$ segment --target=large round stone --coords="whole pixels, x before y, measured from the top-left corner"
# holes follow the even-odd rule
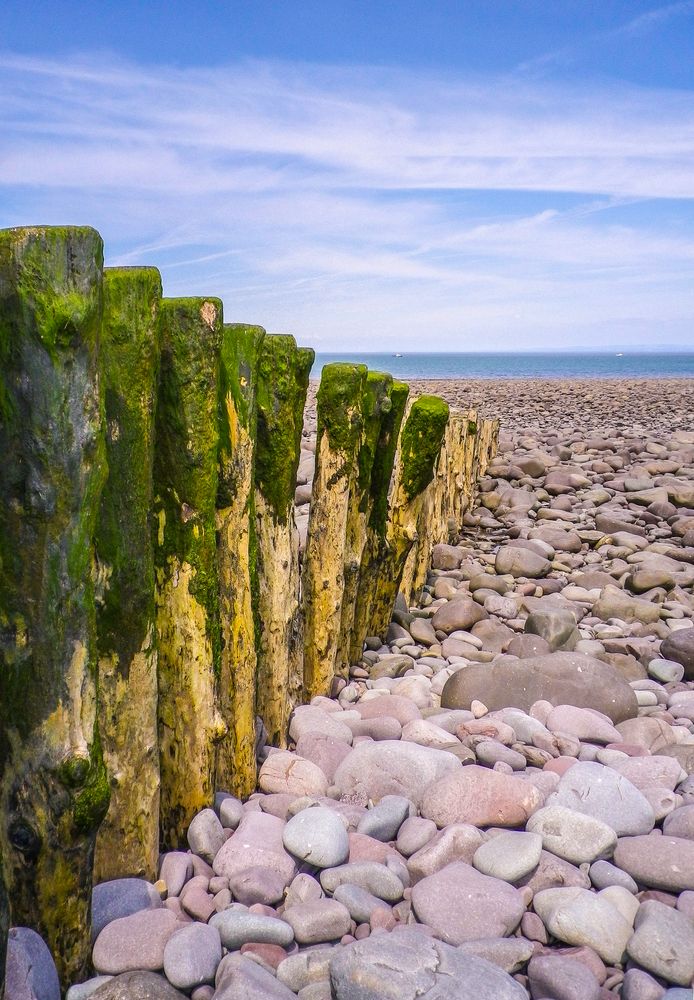
[[[660,648],[660,654],[663,658],[675,661],[683,666],[685,680],[694,681],[694,628],[676,630],[664,640]]]
[[[624,838],[618,841],[614,854],[614,863],[629,874],[638,884],[651,888],[679,893],[685,890],[694,890],[694,841],[676,837],[651,835]]]
[[[597,859],[610,856],[617,841],[617,837],[613,829],[600,820],[560,805],[550,805],[539,810],[528,820],[527,831],[539,834],[542,838],[544,849],[573,864],[591,863]]]
[[[117,976],[125,972],[140,970],[157,972],[163,968],[164,950],[166,944],[179,925],[174,914],[169,909],[141,910],[143,911],[109,922],[99,934],[93,948],[92,961],[96,972]]]
[[[496,556],[495,565],[496,573],[500,575],[510,574],[514,577],[539,578],[545,576],[551,568],[550,561],[537,553],[525,548],[509,544],[500,548]]]
[[[565,645],[572,637],[576,628],[576,617],[572,611],[560,607],[555,610],[549,610],[533,612],[528,617],[525,624],[525,632],[545,639],[549,645],[552,652]]]
[[[284,948],[292,943],[294,936],[291,927],[284,921],[276,918],[229,907],[210,918],[210,926],[217,931],[225,948],[236,951],[249,942],[273,944]]]
[[[619,836],[634,836],[650,833],[655,824],[654,812],[648,800],[631,782],[617,771],[596,762],[579,762],[567,770],[561,778],[556,792],[548,798],[547,805],[559,805],[599,820],[609,826]]]
[[[564,704],[596,709],[616,723],[636,716],[638,711],[636,696],[628,683],[614,667],[584,654],[572,652],[556,652],[549,655],[519,660],[502,658],[489,664],[472,664],[454,673],[445,684],[441,697],[441,707],[452,709],[469,709],[474,699],[483,702],[491,712],[512,706],[527,712],[536,701],[545,700],[554,705]]]
[[[450,753],[408,742],[386,740],[377,742],[366,742],[358,744],[338,767],[333,781],[343,796],[355,796],[376,802],[387,795],[403,795],[419,807],[423,795],[431,784],[446,774],[457,772],[463,769],[460,761]]]
[[[417,1000],[470,1000],[528,1000],[526,991],[504,971],[486,960],[463,952],[431,937],[415,926],[395,929],[391,934],[372,937],[335,950],[330,962],[331,995],[337,1000]]]
[[[467,824],[478,827],[494,826],[513,827],[524,825],[530,815],[542,805],[542,796],[535,786],[523,779],[476,765],[469,765],[443,777],[429,786],[422,799],[421,812],[425,818],[433,820],[439,828],[455,823]]]
[[[580,960],[563,955],[553,955],[537,955],[530,960],[528,967],[529,982],[533,997],[550,997],[562,1000],[600,1000],[601,992],[599,983],[593,972]]]
[[[520,892],[505,882],[482,874],[463,862],[455,862],[419,882],[412,888],[412,905],[418,920],[432,928],[435,936],[448,943],[456,945],[481,938],[504,937],[511,934],[519,924],[525,910],[524,899]]]
[[[537,867],[542,850],[542,839],[538,834],[516,831],[508,831],[491,838],[478,848],[473,859],[473,866],[479,871],[489,876],[513,883],[525,877]]]
[[[167,942],[164,952],[164,971],[167,978],[172,985],[181,990],[188,991],[200,985],[213,983],[218,966],[222,958],[222,945],[219,933],[215,927],[197,922],[193,922],[177,931]]]
[[[297,868],[295,859],[285,850],[282,839],[285,824],[282,820],[267,813],[257,812],[248,812],[244,816],[235,833],[228,839],[215,858],[213,867],[216,875],[232,878],[252,867],[263,867],[271,869],[284,879],[284,884],[288,885],[296,873]]]
[[[285,909],[284,919],[292,929],[297,942],[303,945],[311,945],[338,940],[350,931],[351,921],[349,910],[339,900],[323,898],[310,902],[297,904]]]
[[[317,765],[288,750],[281,750],[268,756],[260,769],[258,781],[261,790],[268,793],[287,793],[301,796],[308,795],[322,796],[326,794],[328,782],[324,773]]]
[[[60,1000],[61,994],[59,981],[55,963],[47,946],[39,934],[29,927],[10,928],[7,944],[5,994],[6,1000]]]
[[[467,631],[479,621],[487,618],[488,614],[478,603],[468,596],[461,596],[450,600],[436,611],[431,620],[432,627],[448,634],[460,630]]]
[[[347,830],[341,818],[336,811],[327,807],[319,806],[302,810],[288,821],[283,832],[283,845],[293,856],[318,868],[326,868],[338,866],[347,860],[349,853],[349,840]]]
[[[121,878],[107,881],[94,886],[92,892],[92,939],[94,940],[105,926],[114,919],[130,915],[145,909],[161,908],[163,904],[158,892],[150,882],[140,878]]]
[[[533,907],[551,934],[567,944],[579,947],[586,946],[596,951],[605,962],[611,965],[621,962],[632,931],[632,925],[611,902],[600,894],[585,889],[573,888],[553,888],[536,893],[533,900]]]
[[[650,900],[643,903],[636,916],[635,932],[626,946],[629,957],[640,966],[671,983],[688,987],[694,979],[694,923],[683,913],[656,900]]]

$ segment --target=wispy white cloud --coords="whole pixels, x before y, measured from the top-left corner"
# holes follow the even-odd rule
[[[674,18],[694,14],[694,0],[679,0],[679,2],[673,2],[649,10],[631,19],[616,31],[631,34],[643,34]]]
[[[464,80],[402,71],[253,62],[212,69],[177,69],[129,65],[107,57],[55,62],[9,55],[0,57],[0,207],[5,224],[42,221],[91,221],[103,231],[112,263],[160,263],[167,293],[219,292],[227,302],[227,314],[294,331],[307,343],[356,348],[387,346],[503,346],[504,338],[536,346],[557,333],[577,341],[608,323],[671,340],[686,337],[685,318],[694,316],[694,235],[672,223],[668,210],[650,210],[648,223],[614,222],[613,215],[641,202],[677,205],[694,197],[694,98],[692,93],[607,85],[576,89],[515,76]]]

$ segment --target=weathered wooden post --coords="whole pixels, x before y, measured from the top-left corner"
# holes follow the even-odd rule
[[[335,673],[342,611],[347,534],[351,495],[356,491],[359,471],[357,459],[363,426],[362,401],[368,372],[364,365],[337,363],[323,367],[317,398],[316,468],[313,484],[302,584],[305,629],[304,644],[304,685],[307,698],[328,694]]]
[[[378,578],[379,567],[387,549],[386,535],[388,519],[388,503],[390,487],[401,426],[407,403],[409,388],[405,383],[394,381],[389,392],[390,411],[382,413],[369,490],[369,512],[365,544],[359,571],[359,581],[350,644],[349,658],[351,663],[360,662],[364,641],[369,633],[372,599]]]
[[[482,418],[479,425],[479,446],[477,468],[477,478],[485,475],[487,469],[497,450],[500,427],[500,422],[499,418]]]
[[[359,575],[367,538],[367,527],[372,506],[371,481],[374,464],[376,460],[382,420],[393,410],[390,398],[392,375],[368,370],[361,403],[362,432],[357,454],[357,479],[350,492],[346,531],[343,576],[343,592],[338,646],[335,659],[335,673],[346,676],[350,665],[350,650],[359,584]]]
[[[104,308],[100,355],[100,368],[105,399],[106,443],[109,476],[103,491],[96,535],[98,582],[102,591],[97,609],[99,657],[99,727],[111,790],[110,808],[97,836],[94,870],[96,882],[127,875],[155,879],[159,846],[159,754],[157,728],[157,661],[155,631],[154,566],[151,530],[154,429],[160,352],[158,314],[162,283],[158,269],[149,268],[107,268],[104,272]]]
[[[267,729],[269,743],[285,746],[289,714],[301,695],[301,632],[299,598],[298,534],[294,522],[294,499],[296,476],[300,456],[303,415],[310,371],[315,355],[311,349],[297,348],[294,338],[288,335],[273,335],[265,338],[258,361],[256,482],[255,499],[257,535],[258,592],[257,597],[258,644],[257,711]]]
[[[400,588],[408,603],[413,603],[426,580],[433,548],[438,543],[450,541],[452,536],[456,536],[462,525],[462,517],[465,504],[463,492],[463,471],[465,452],[465,441],[468,431],[467,415],[458,410],[450,410],[443,440],[432,480],[425,491],[417,520],[416,539],[407,557]]]
[[[437,396],[423,395],[413,401],[402,430],[394,475],[386,537],[387,549],[381,560],[371,608],[369,634],[385,636],[400,585],[407,557],[416,537],[417,521],[426,489],[433,477],[449,414],[448,404]]]
[[[265,334],[262,327],[228,323],[224,328],[221,357],[220,400],[220,442],[217,523],[221,637],[219,696],[219,710],[229,731],[217,746],[216,786],[245,798],[255,790],[256,778],[255,730],[257,653],[253,595],[257,595],[255,500],[254,495],[258,360]]]
[[[33,927],[44,937],[56,960],[63,985],[83,978],[88,969],[90,948],[89,918],[94,840],[110,798],[99,738],[96,705],[96,663],[93,535],[106,468],[98,366],[98,346],[102,304],[103,241],[93,228],[39,227],[0,231],[0,643],[0,851],[13,924]]]
[[[162,299],[160,310],[162,344],[160,385],[157,411],[154,474],[155,552],[159,693],[159,732],[161,783],[160,836],[164,847],[183,846],[188,825],[195,813],[212,802],[216,745],[226,732],[216,704],[220,656],[219,597],[216,558],[216,511],[218,480],[219,421],[219,373],[223,323],[221,301],[211,298]]]

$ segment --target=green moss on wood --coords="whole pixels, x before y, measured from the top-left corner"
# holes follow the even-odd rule
[[[156,524],[155,529],[155,561],[158,575],[165,579],[173,560],[188,564],[195,570],[190,589],[197,602],[205,609],[208,629],[216,670],[219,663],[219,634],[215,518],[218,483],[219,419],[218,385],[223,326],[221,301],[214,298],[163,298],[160,307],[161,341],[161,370],[156,425],[156,440],[154,470]]]
[[[234,462],[233,461],[234,443],[232,439],[235,430],[228,420],[226,399],[232,399],[234,411],[241,426],[254,437],[256,431],[257,411],[256,399],[258,372],[258,359],[267,333],[261,326],[238,324],[225,324],[222,341],[219,389],[220,408],[219,437],[220,472],[218,494],[218,506],[225,507],[236,490]]]
[[[390,374],[372,371],[368,371],[362,397],[362,437],[358,459],[359,468],[358,485],[360,510],[365,511],[369,501],[371,480],[383,419],[388,416],[392,410],[390,395],[393,381]]]
[[[449,415],[448,403],[438,397],[430,395],[423,395],[414,400],[402,432],[401,445],[401,485],[406,497],[410,501],[424,491],[433,478],[435,466],[441,447]]]
[[[93,537],[106,466],[97,354],[101,321],[103,248],[100,236],[90,228],[50,227],[0,231],[0,506],[0,655],[0,849],[14,924],[33,926],[43,935],[56,958],[63,983],[79,979],[87,972],[92,853],[96,828],[109,802],[97,730],[84,732],[96,701],[96,662]],[[71,754],[90,758],[60,768]]]
[[[107,268],[104,272],[104,313],[101,342],[100,367],[105,396],[106,438],[109,478],[102,495],[97,534],[97,554],[107,579],[97,620],[100,654],[116,653],[120,669],[126,676],[133,657],[142,648],[154,618],[154,572],[151,527],[153,484],[154,428],[160,350],[158,312],[161,295],[161,276],[156,268]]]
[[[369,523],[370,529],[382,538],[385,534],[388,512],[388,496],[399,435],[409,392],[409,386],[399,381],[393,381],[390,391],[389,398],[391,406],[389,411],[383,414],[372,470],[370,488],[372,508]]]
[[[315,354],[311,349],[298,349],[291,335],[274,335],[264,338],[258,361],[256,484],[280,523],[285,524],[294,498],[296,475],[299,461],[304,408],[310,370]]]
[[[94,738],[89,751],[89,757],[81,759],[77,772],[73,765],[69,778],[76,783],[77,790],[73,807],[73,818],[76,829],[84,834],[96,831],[108,812],[110,800],[110,788],[107,771],[104,762],[98,730],[95,727]]]
[[[0,230],[0,271],[11,277],[0,295],[11,290],[13,305],[11,311],[3,311],[4,319],[0,319],[0,358],[10,348],[9,325],[14,323],[24,328],[33,327],[35,335],[52,357],[56,352],[78,343],[96,345],[99,326],[93,323],[93,315],[100,310],[100,287],[90,279],[91,268],[82,266],[91,260],[100,269],[103,265],[103,245],[99,234],[90,227],[47,226]],[[57,284],[61,286],[61,296],[54,295]],[[93,248],[98,252],[92,259]]]
[[[354,455],[362,434],[363,422],[361,403],[366,381],[367,369],[365,365],[339,362],[327,365],[322,369],[320,383],[317,395],[317,431],[319,441],[322,434],[326,432],[331,449],[348,457]]]
[[[106,475],[101,405],[96,372],[96,347],[101,319],[103,246],[99,234],[91,228],[48,227],[0,230],[0,399],[4,401],[0,415],[0,498],[4,509],[0,522],[0,645],[6,669],[0,673],[1,710],[25,738],[58,705],[64,681],[65,657],[74,629],[88,637],[93,627],[92,543],[98,500]],[[58,316],[65,312],[64,299],[73,304],[69,343],[51,333],[51,296]],[[32,661],[43,677],[41,697],[26,699]]]

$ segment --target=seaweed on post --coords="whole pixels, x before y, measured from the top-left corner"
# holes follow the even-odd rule
[[[305,631],[304,644],[304,685],[307,698],[328,694],[336,670],[344,588],[344,574],[350,499],[356,490],[359,476],[358,455],[363,429],[362,401],[366,384],[367,369],[363,364],[334,363],[323,368],[317,396],[317,426],[316,461],[302,583]]]
[[[103,244],[98,232],[88,227],[39,227],[0,231],[0,521],[0,851],[12,924],[33,927],[43,936],[55,958],[63,986],[85,977],[89,966],[92,863],[96,833],[109,805],[109,788],[100,745],[97,712],[93,539],[101,492],[106,475],[102,401],[99,389],[98,353],[102,306]]]
[[[155,414],[160,351],[158,315],[162,281],[157,268],[106,268],[104,272],[104,305],[100,357],[100,369],[105,398],[106,446],[109,476],[102,494],[96,537],[100,598],[97,610],[99,657],[99,717],[102,746],[111,788],[110,808],[98,834],[94,867],[96,882],[127,875],[155,879],[159,847],[159,757],[157,727],[157,703],[158,699],[153,550],[151,532]]]
[[[373,503],[371,483],[375,463],[380,459],[378,449],[383,421],[389,419],[392,409],[391,392],[393,381],[390,374],[368,370],[361,402],[362,433],[358,448],[357,461],[358,470],[356,482],[351,489],[347,519],[343,574],[344,582],[338,647],[335,660],[335,673],[347,676],[350,663],[350,649],[355,620],[360,570],[367,541],[368,525]]]
[[[220,660],[219,593],[217,570],[216,520],[219,438],[219,377],[222,336],[222,303],[214,298],[163,299],[161,303],[161,369],[156,425],[154,476],[154,534],[158,648],[160,769],[161,777],[160,837],[165,848],[184,845],[187,828],[195,813],[212,802],[214,787],[215,747],[227,732],[216,705]]]
[[[293,336],[274,335],[265,337],[258,362],[256,479],[255,500],[257,539],[257,584],[256,615],[258,638],[257,710],[272,744],[285,745],[289,713],[300,697],[302,681],[301,625],[299,603],[299,544],[294,519],[294,498],[297,470],[300,457],[304,407],[314,352],[297,346]]]
[[[219,709],[228,726],[228,731],[217,747],[216,786],[246,798],[254,791],[256,783],[255,731],[257,658],[254,604],[258,589],[257,574],[254,482],[257,429],[257,401],[258,361],[265,335],[262,327],[228,323],[224,328],[221,356],[220,387],[220,438],[217,510],[217,540],[221,641],[219,691]]]
[[[349,660],[353,663],[360,662],[365,639],[369,633],[372,601],[379,576],[379,568],[387,551],[388,500],[399,436],[410,388],[404,383],[395,380],[391,387],[389,396],[390,410],[382,413],[377,444],[372,469],[369,490],[369,511],[365,544],[360,563],[358,588],[350,640]]]
[[[379,565],[373,589],[368,634],[385,635],[400,586],[408,554],[417,537],[417,522],[426,489],[433,478],[449,416],[449,405],[437,396],[421,395],[412,403],[401,433],[386,532],[386,547]]]

